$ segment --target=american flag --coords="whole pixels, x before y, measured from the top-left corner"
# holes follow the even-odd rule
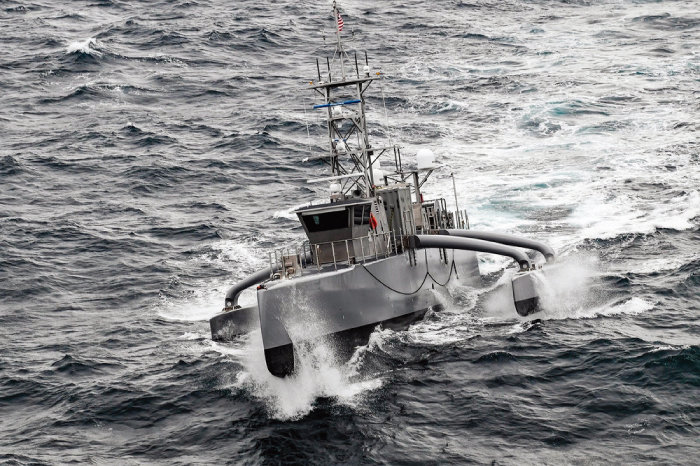
[[[343,30],[344,21],[343,20],[339,13],[338,12],[337,20],[337,24],[338,30],[339,32]]]

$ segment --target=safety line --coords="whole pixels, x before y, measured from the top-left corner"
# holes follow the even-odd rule
[[[418,292],[422,287],[429,276],[434,282],[440,286],[445,287],[450,280],[452,275],[453,271],[456,271],[456,266],[453,258],[451,266],[450,273],[445,283],[443,284],[439,283],[430,273],[427,258],[427,250],[426,252],[425,258],[426,260],[426,274],[418,288],[412,292],[404,292],[393,288],[385,283],[375,275],[363,264],[361,264],[363,269],[378,282],[383,286],[393,292],[404,295],[412,295]]]

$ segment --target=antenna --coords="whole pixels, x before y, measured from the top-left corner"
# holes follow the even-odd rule
[[[334,0],[333,4],[333,8],[334,18],[336,21],[337,51],[339,55],[342,79],[346,80],[344,65],[344,61],[342,45],[340,37],[340,33],[343,27],[343,21],[339,13],[335,0]]]
[[[352,57],[342,49],[341,32],[345,23],[338,10],[337,2],[333,1],[333,19],[336,30],[336,48],[332,57],[326,56],[326,63],[328,78],[326,82],[312,83],[311,88],[321,97],[322,102],[312,107],[323,112],[327,127],[328,149],[327,155],[321,158],[331,169],[331,174],[338,179],[343,195],[357,196],[356,192],[360,192],[362,197],[369,198],[375,195],[374,178],[372,169],[378,158],[388,150],[396,149],[392,147],[375,147],[370,144],[365,111],[365,92],[371,83],[377,79],[380,73],[369,74],[368,57],[365,51],[365,66],[361,75],[356,51]],[[352,63],[354,58],[355,76],[352,76]],[[317,73],[320,77],[320,65],[317,60]],[[336,80],[332,80],[332,72],[337,76]],[[345,62],[351,67],[345,70]]]

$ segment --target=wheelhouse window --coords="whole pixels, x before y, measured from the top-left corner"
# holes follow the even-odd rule
[[[353,216],[355,225],[361,225],[368,224],[370,219],[371,207],[368,203],[365,205],[358,205],[354,207],[354,214]]]
[[[344,229],[349,227],[349,217],[348,210],[340,210],[342,211],[329,212],[317,214],[303,215],[302,217],[306,227],[309,232],[318,232],[330,230]]]

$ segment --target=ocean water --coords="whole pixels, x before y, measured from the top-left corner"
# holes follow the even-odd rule
[[[12,464],[425,463],[570,464],[631,463],[693,464],[700,453],[700,11],[697,1],[602,1],[341,2],[347,48],[367,50],[372,68],[383,73],[367,103],[372,143],[401,142],[405,158],[429,146],[446,165],[424,190],[452,202],[450,172],[455,174],[461,206],[469,211],[472,227],[520,234],[548,241],[560,254],[561,267],[541,285],[546,310],[525,320],[509,312],[496,290],[512,271],[507,260],[483,255],[484,289],[454,289],[455,301],[405,331],[378,330],[347,364],[333,360],[331,348],[308,350],[298,374],[282,381],[267,374],[256,333],[224,345],[211,341],[207,319],[220,310],[227,286],[265,264],[268,248],[300,240],[304,234],[291,213],[294,207],[326,198],[325,186],[306,184],[306,179],[326,173],[321,165],[301,163],[304,157],[325,150],[321,117],[310,110],[316,58],[333,52],[333,22],[328,1],[272,2],[205,0],[135,1],[97,0],[66,2],[0,0],[0,462]]]

